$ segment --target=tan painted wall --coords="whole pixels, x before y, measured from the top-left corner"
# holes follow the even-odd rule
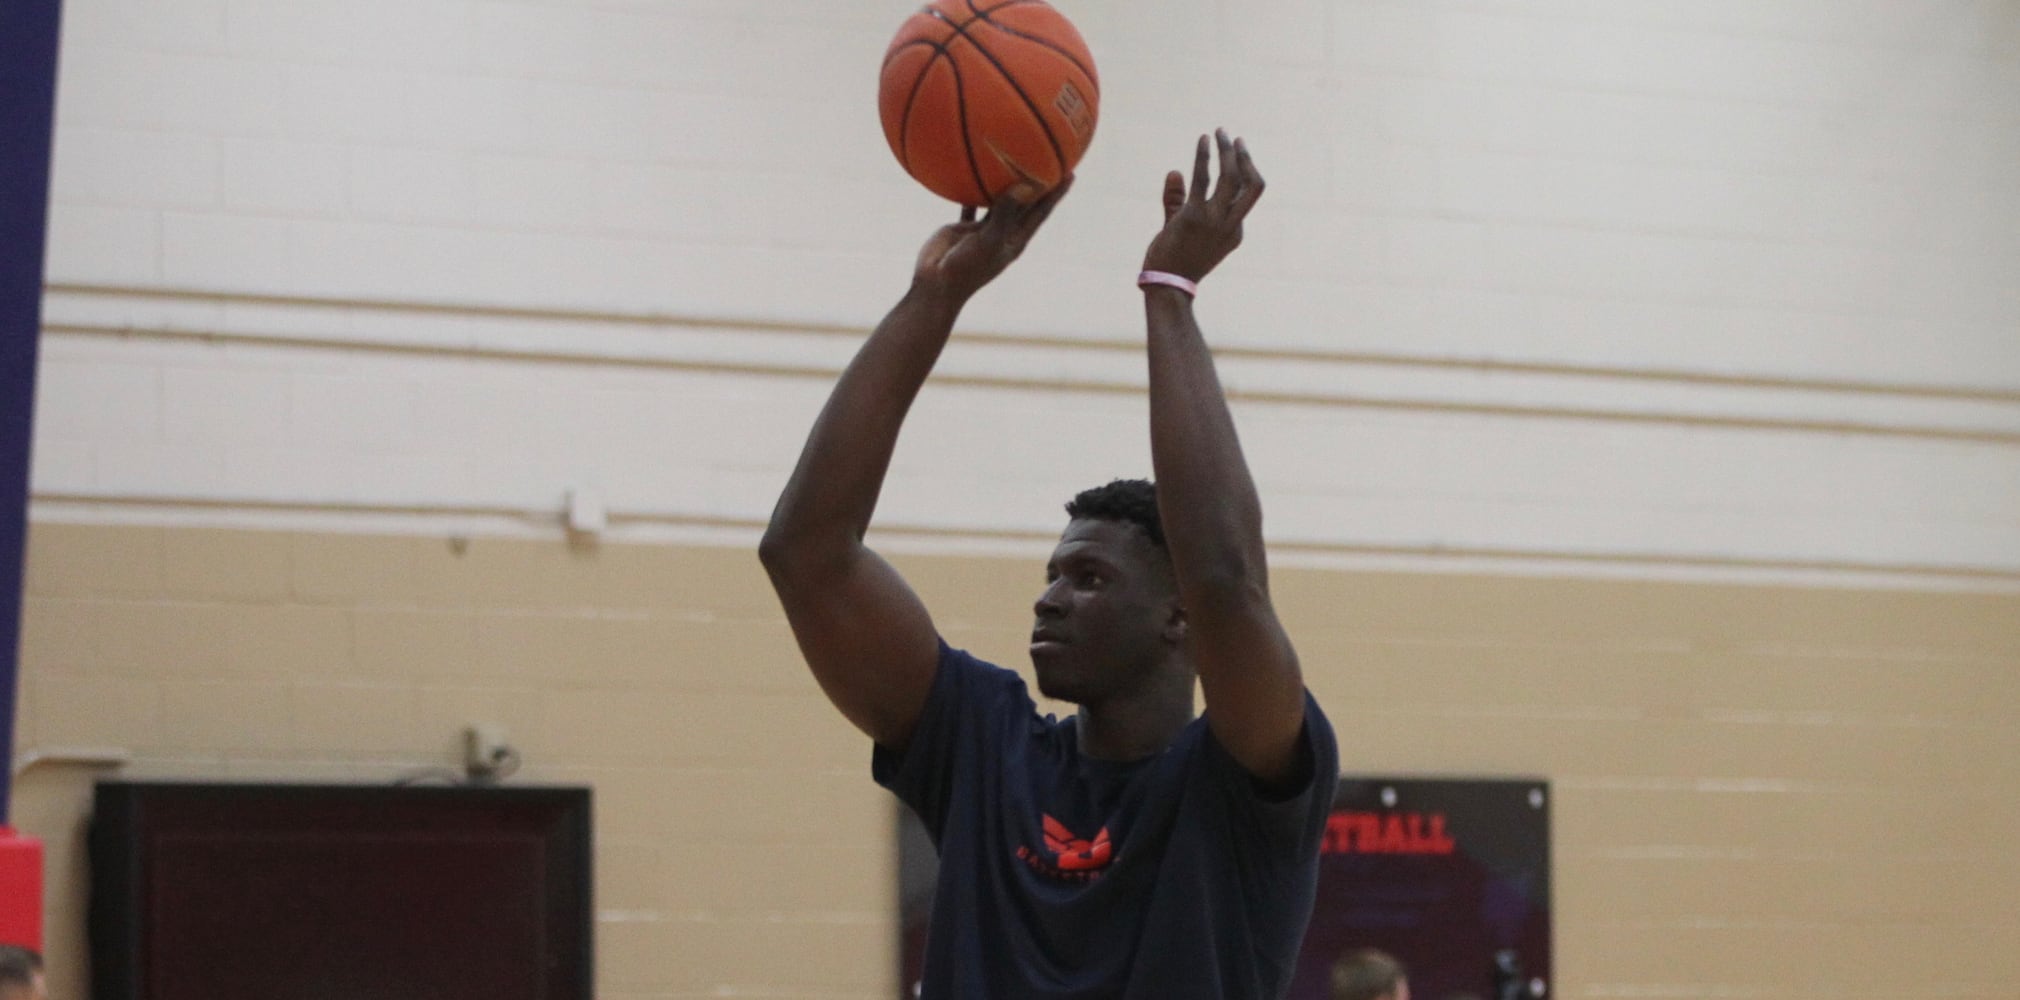
[[[123,776],[384,781],[458,760],[460,727],[477,720],[504,723],[526,759],[518,782],[591,783],[597,797],[599,986],[602,997],[889,997],[894,935],[891,803],[867,778],[868,745],[831,712],[806,674],[749,551],[476,539],[460,550],[445,539],[38,523],[31,528],[19,743],[24,752],[110,746],[133,754]],[[1545,775],[1555,785],[1557,997],[2015,997],[2019,992],[2020,806],[2020,597],[1279,570],[1276,594],[1353,772]],[[18,781],[14,819],[51,846],[50,935],[56,996],[84,997],[80,838],[92,768],[45,762]],[[900,560],[953,642],[1018,667],[1037,561],[919,556]]]

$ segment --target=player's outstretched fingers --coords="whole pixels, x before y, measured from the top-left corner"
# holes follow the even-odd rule
[[[1006,190],[996,198],[982,222],[981,232],[993,242],[1001,243],[1006,242],[1016,230],[1020,221],[1028,212],[1031,193],[1030,185],[1019,183]]]
[[[1210,149],[1207,135],[1201,135],[1197,141],[1195,160],[1188,198],[1188,202],[1199,203],[1206,200],[1208,192],[1210,161]]]
[[[1223,205],[1231,203],[1238,193],[1242,178],[1239,170],[1235,168],[1234,142],[1224,128],[1218,128],[1214,134],[1219,163],[1219,173],[1213,193],[1213,200]]]
[[[1057,205],[1065,196],[1074,183],[1075,178],[1069,174],[1063,181],[1029,206],[1016,226],[1013,238],[1017,240],[1020,245],[1029,239],[1046,220]]]
[[[1251,154],[1243,140],[1236,139],[1234,145],[1238,175],[1243,181],[1233,207],[1238,216],[1245,216],[1261,197],[1266,187],[1264,179],[1254,164]]]

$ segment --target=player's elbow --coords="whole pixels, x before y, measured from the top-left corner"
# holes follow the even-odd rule
[[[762,537],[758,546],[759,559],[776,587],[817,586],[838,574],[846,572],[851,554],[861,547],[861,540],[845,533],[831,533],[788,528],[775,521]]]
[[[1188,572],[1184,585],[1187,605],[1195,607],[1211,607],[1231,610],[1267,606],[1269,602],[1266,570],[1259,560],[1242,558],[1239,554],[1230,553]]]
[[[780,530],[775,526],[761,538],[758,548],[759,560],[775,585],[783,586],[810,575],[818,561],[814,556],[817,550],[804,536],[794,532]]]
[[[760,540],[757,551],[760,561],[767,570],[775,574],[788,563],[794,548],[789,533],[783,529],[775,519],[767,528]]]
[[[757,553],[762,564],[775,583],[781,583],[806,573],[814,547],[808,532],[794,528],[775,517],[760,540]]]
[[[774,509],[759,543],[758,552],[761,562],[769,569],[784,568],[844,551],[861,542],[861,532],[834,516],[833,510],[817,503],[807,502],[812,498],[790,488]]]

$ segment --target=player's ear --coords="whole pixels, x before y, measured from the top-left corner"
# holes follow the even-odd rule
[[[1186,636],[1187,628],[1186,614],[1182,606],[1173,600],[1168,609],[1162,634],[1166,641],[1175,645],[1183,642]]]

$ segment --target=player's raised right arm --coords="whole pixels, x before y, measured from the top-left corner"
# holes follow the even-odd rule
[[[900,750],[907,744],[929,691],[938,659],[938,636],[926,609],[900,575],[863,542],[906,413],[937,359],[966,300],[1013,262],[1071,183],[1027,204],[1013,194],[997,202],[982,222],[964,221],[938,230],[921,251],[911,289],[869,337],[838,382],[814,426],[796,468],[776,506],[759,551],[804,656],[825,694],[850,721],[881,745]]]

